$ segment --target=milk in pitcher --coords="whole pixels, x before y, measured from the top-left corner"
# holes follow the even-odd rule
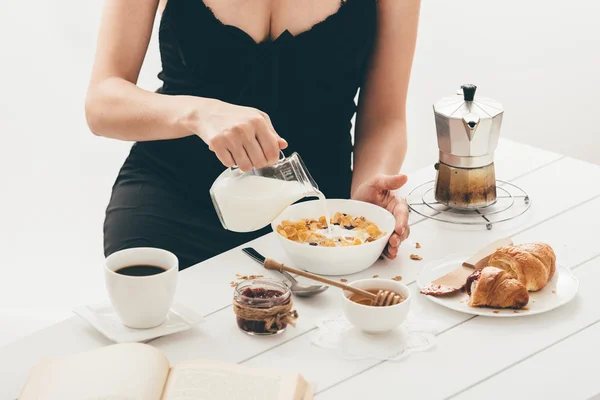
[[[214,189],[215,196],[224,222],[229,230],[239,232],[251,232],[261,229],[269,224],[286,208],[291,204],[305,197],[305,187],[298,181],[286,181],[258,176],[249,176],[239,180],[226,180],[219,182]]]
[[[290,157],[282,159],[275,165],[243,173],[238,169],[227,169],[216,180],[210,190],[211,197],[218,215],[224,228],[236,232],[250,232],[259,230],[268,225],[286,208],[297,201],[305,197],[317,197],[323,200],[322,204],[326,207],[325,197],[318,188],[298,155],[294,153]],[[329,226],[329,213],[325,212],[326,217]]]

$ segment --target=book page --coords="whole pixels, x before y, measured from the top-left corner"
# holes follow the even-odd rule
[[[308,384],[306,384],[306,388],[304,394],[302,398],[302,400],[313,400],[314,398],[314,387]]]
[[[90,351],[61,358],[49,359],[40,362],[32,371],[19,400],[160,400],[161,394],[169,372],[169,363],[165,356],[158,350],[148,345],[134,343],[113,345]]]
[[[162,400],[253,400],[302,400],[306,387],[306,383],[298,374],[288,373],[251,368],[214,361],[190,361],[175,365],[172,369],[166,385]]]

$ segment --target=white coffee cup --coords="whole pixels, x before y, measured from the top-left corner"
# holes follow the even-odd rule
[[[155,327],[161,325],[165,320],[173,301],[177,286],[178,272],[178,258],[170,252],[162,249],[144,247],[146,248],[131,248],[116,252],[107,257],[105,261],[105,282],[109,297],[116,312],[123,324],[129,327],[141,329]],[[114,271],[133,265],[148,265],[160,267],[166,271],[154,275],[142,276],[132,276],[120,274]]]

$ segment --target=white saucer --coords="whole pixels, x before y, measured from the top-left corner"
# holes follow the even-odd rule
[[[444,297],[424,296],[436,303],[453,310],[469,314],[492,317],[518,317],[543,313],[557,308],[567,303],[573,299],[578,291],[579,283],[569,268],[557,264],[554,276],[543,289],[537,292],[529,292],[530,300],[526,307],[520,310],[472,307],[468,305],[468,296],[464,291]],[[426,286],[432,281],[456,268],[472,254],[453,254],[443,259],[431,262],[423,268],[417,279],[417,283],[420,289]]]
[[[134,342],[144,342],[164,336],[190,329],[193,325],[201,322],[203,318],[188,308],[180,304],[173,304],[163,324],[153,328],[147,329],[134,329],[123,325],[110,303],[106,302],[100,304],[83,306],[75,308],[73,312],[88,322],[102,334],[109,339],[117,343]]]

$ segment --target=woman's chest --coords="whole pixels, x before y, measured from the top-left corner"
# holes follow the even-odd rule
[[[160,45],[163,70],[160,77],[166,84],[165,90],[175,93],[194,88],[194,94],[235,101],[245,98],[265,97],[271,103],[283,100],[280,95],[286,94],[288,103],[300,102],[317,97],[327,104],[342,96],[353,98],[361,81],[376,31],[376,0],[346,0],[345,4],[336,0],[295,0],[169,0],[161,22]]]
[[[309,30],[315,25],[338,12],[342,4],[342,0],[196,0],[204,3],[205,7],[209,8],[217,19],[223,24],[237,27],[258,43],[276,39],[286,30],[294,36]]]

